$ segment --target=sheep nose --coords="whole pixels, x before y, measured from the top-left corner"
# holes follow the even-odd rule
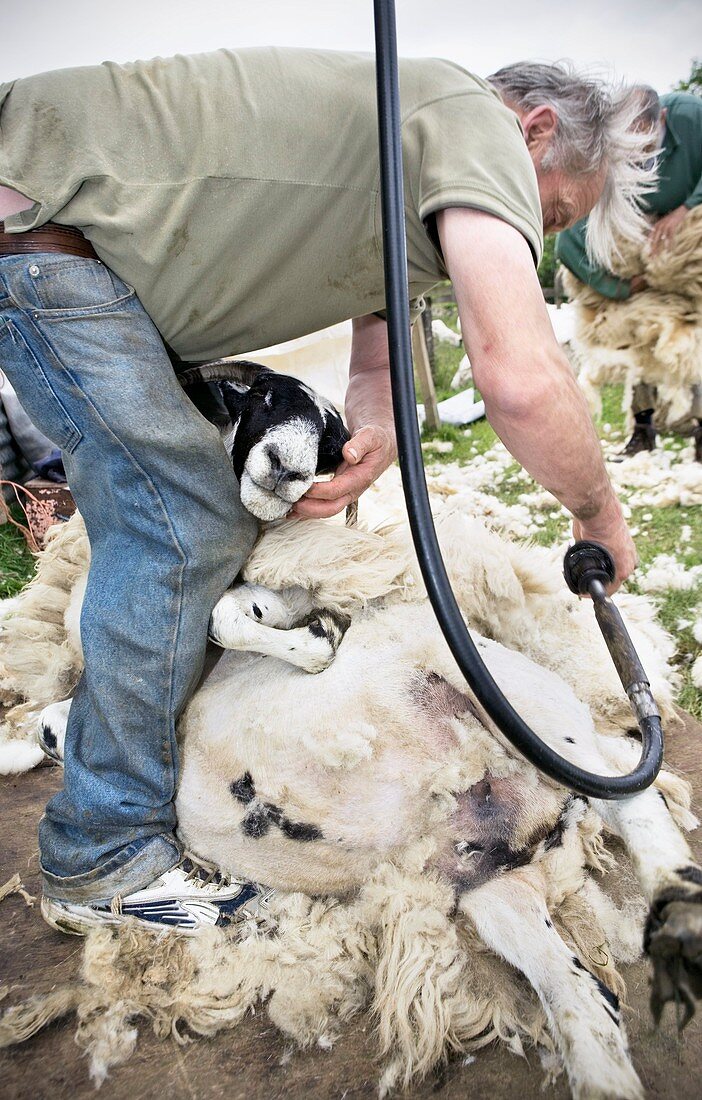
[[[277,449],[271,445],[266,446],[266,453],[270,467],[270,471],[273,476],[279,477],[284,471],[284,467]]]
[[[266,452],[269,463],[270,475],[275,482],[274,489],[280,484],[293,479],[299,475],[295,472],[288,469],[284,464],[277,449],[273,444],[266,447]]]

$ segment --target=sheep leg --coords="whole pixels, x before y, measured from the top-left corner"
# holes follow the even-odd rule
[[[658,1023],[667,1003],[683,1008],[678,1024],[683,1029],[695,1014],[695,1001],[702,998],[702,868],[693,861],[688,846],[673,820],[660,790],[650,788],[635,797],[615,803],[592,801],[593,806],[605,822],[623,841],[632,859],[639,880],[650,905],[644,936],[644,950],[651,960],[653,970],[650,1003],[653,1019]]]
[[[325,609],[316,610],[303,620],[303,625],[284,629],[266,625],[263,621],[263,609],[258,602],[252,607],[254,618],[249,617],[245,609],[252,597],[233,588],[222,597],[212,612],[209,634],[212,641],[224,648],[254,652],[277,658],[311,673],[321,672],[331,664],[349,623],[347,618]],[[275,621],[289,621],[291,610],[279,594],[267,592],[270,617]]]
[[[654,1020],[658,1022],[667,1003],[681,1006],[680,1028],[685,1027],[695,1014],[695,1001],[702,998],[702,867],[693,860],[689,846],[673,819],[662,791],[654,786],[629,798],[616,800],[590,799],[590,803],[611,831],[621,838],[632,860],[637,877],[650,907],[644,938],[644,950],[651,960],[653,971],[650,1005]],[[598,735],[593,728],[582,727],[565,745],[553,737],[551,745],[576,764],[601,774],[623,773],[634,767],[640,748],[624,739],[615,739]]]
[[[591,799],[590,803],[608,827],[622,839],[632,859],[638,879],[650,906],[643,947],[651,959],[654,973],[651,997],[651,1011],[657,1022],[668,1002],[683,1005],[682,1027],[695,1015],[695,999],[702,999],[702,868],[694,862],[688,845],[673,819],[661,791],[653,787],[629,798],[615,801]],[[622,774],[632,768],[638,755],[638,748],[630,742],[597,734],[589,714],[570,707],[573,717],[565,732],[539,723],[537,714],[531,719],[546,743],[573,763],[599,774]]]
[[[349,621],[326,610],[312,611],[314,601],[303,588],[291,588],[278,593],[255,584],[240,584],[228,591],[215,607],[210,626],[210,638],[225,648],[253,651],[277,657],[309,672],[318,672],[331,665]],[[45,752],[57,762],[62,763],[66,731],[71,699],[47,705],[39,714],[37,722],[37,736]]]
[[[309,592],[298,586],[290,587],[280,591],[275,591],[258,584],[244,582],[233,586],[227,593],[228,599],[239,607],[248,618],[264,626],[286,630],[303,624],[307,616],[314,610],[315,604]]]
[[[63,764],[65,738],[70,708],[72,700],[71,698],[50,704],[41,711],[39,715],[37,729],[37,737],[40,744],[46,754],[57,763]]]
[[[702,868],[693,861],[689,847],[673,819],[661,789],[651,788],[634,797],[614,802],[592,800],[592,804],[609,828],[621,838],[631,856],[637,876],[650,906],[644,937],[644,949],[651,959],[653,970],[650,1004],[654,1019],[658,1022],[667,1003],[681,1005],[680,1027],[684,1027],[695,1015],[695,1000],[702,998]],[[609,754],[618,756],[621,768],[632,762],[627,759],[632,747],[625,742],[616,741],[608,748]]]
[[[671,814],[662,791],[654,786],[629,798],[613,800],[589,799],[591,805],[609,828],[622,839],[631,856],[639,882],[648,901],[655,905],[657,899],[669,890],[683,890],[685,896],[693,900],[699,895],[702,902],[702,869],[694,863],[689,847]],[[587,712],[586,720],[569,723],[566,735],[534,725],[545,742],[571,762],[589,771],[604,775],[622,774],[632,769],[641,749],[628,739],[602,736],[596,732]]]
[[[617,998],[606,986],[589,972],[562,940],[552,923],[542,891],[530,872],[516,872],[499,877],[461,896],[459,908],[472,921],[485,944],[525,975],[537,993],[563,1061],[575,1100],[603,1100],[616,1097],[634,1100],[643,1096],[641,1085],[629,1058],[626,1037],[620,1018]]]

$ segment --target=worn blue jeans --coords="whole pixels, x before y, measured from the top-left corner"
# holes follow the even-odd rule
[[[175,721],[202,674],[209,614],[248,556],[256,534],[255,520],[242,508],[235,476],[217,430],[202,417],[181,390],[158,333],[132,289],[98,260],[45,253],[0,257],[0,364],[35,424],[62,449],[69,483],[88,530],[93,560],[80,624],[86,667],[75,694],[66,737],[64,788],[49,803],[39,829],[44,892],[55,899],[96,904],[145,886],[179,859],[174,802],[178,769]]]

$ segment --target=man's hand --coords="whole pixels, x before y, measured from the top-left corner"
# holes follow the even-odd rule
[[[575,519],[573,523],[573,535],[576,540],[585,540],[597,542],[605,547],[613,557],[616,569],[615,581],[607,589],[609,594],[614,593],[633,572],[638,562],[637,554],[630,532],[618,506],[614,506],[611,516],[598,517],[585,521]]]
[[[689,212],[687,206],[681,205],[657,221],[651,233],[650,239],[651,243],[651,251],[654,255],[662,248],[667,248]]]
[[[376,315],[354,318],[348,391],[346,395],[346,418],[352,437],[343,448],[344,461],[331,481],[316,483],[293,508],[292,514],[312,518],[326,518],[341,512],[348,504],[354,501],[391,465],[397,455],[392,409],[387,328],[386,321]]]
[[[303,498],[294,505],[291,514],[311,518],[327,518],[340,512],[349,504],[357,499],[392,463],[397,455],[394,433],[381,426],[369,425],[358,430],[343,448],[344,461],[331,481],[315,483]]]

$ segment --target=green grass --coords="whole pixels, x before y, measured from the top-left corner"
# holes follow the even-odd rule
[[[34,560],[21,533],[10,522],[0,526],[0,599],[8,598],[16,594],[31,577],[34,569]],[[12,512],[16,519],[22,518],[19,510],[15,508]]]
[[[636,541],[641,567],[646,568],[658,554],[671,554],[688,567],[702,564],[702,519],[699,508],[671,506],[664,508],[633,507],[630,525],[639,529]],[[675,638],[677,647],[675,661],[684,681],[678,702],[686,710],[702,721],[702,692],[692,684],[689,668],[702,649],[694,638],[690,627],[679,627],[680,621],[694,620],[696,609],[702,605],[702,582],[687,591],[670,590],[652,595],[661,623]],[[423,431],[423,441],[444,440],[454,443],[451,453],[425,452],[425,460],[434,463],[468,463],[478,453],[484,453],[497,441],[497,437],[485,419],[465,429],[444,425],[437,432]],[[626,425],[622,402],[622,385],[611,385],[602,389],[602,413],[596,422],[602,439],[624,442]],[[463,354],[463,349],[435,342],[435,384],[439,401],[451,395],[450,382]],[[514,478],[520,467],[516,464],[508,468],[502,484],[495,487],[495,493],[505,504],[514,504],[523,493],[528,492],[533,483]],[[545,516],[545,522],[533,540],[540,545],[549,546],[564,538],[568,529],[567,518]],[[456,327],[457,311],[454,303],[437,303],[432,306],[433,316],[439,317],[452,328]],[[681,533],[684,526],[691,528],[689,541],[681,541]],[[640,591],[636,579],[626,585],[631,592]],[[661,440],[663,446],[670,447],[674,439]]]
[[[702,564],[702,526],[699,515],[694,514],[700,509],[671,507],[651,509],[643,508],[632,509],[631,526],[640,528],[640,534],[635,537],[641,565],[645,567],[660,553],[672,554],[687,567]],[[702,604],[702,582],[687,591],[670,590],[653,595],[660,621],[676,640],[676,665],[683,678],[683,684],[679,699],[680,705],[702,722],[702,693],[691,681],[691,665],[702,649],[692,634],[691,627],[680,627],[680,620],[690,622],[695,619],[697,610]],[[685,542],[680,541],[680,533],[683,526],[691,527],[691,538]],[[635,579],[627,585],[630,590],[639,591]],[[652,517],[646,521],[644,515]]]
[[[447,344],[434,341],[434,368],[433,373],[438,402],[454,394],[450,387],[450,382],[464,353],[464,348],[454,348]],[[441,319],[451,328],[455,330],[458,318],[457,306],[453,303],[432,304],[432,317]]]

